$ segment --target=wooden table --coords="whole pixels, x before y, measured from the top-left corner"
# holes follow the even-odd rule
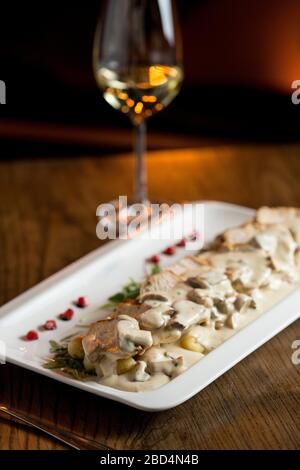
[[[145,413],[71,388],[10,365],[0,367],[0,401],[66,429],[71,429],[113,449],[244,449],[265,448],[295,449],[300,447],[300,367],[291,363],[291,343],[300,337],[300,320],[266,344],[188,402],[172,410],[160,413]],[[97,158],[86,155],[81,157],[25,160],[0,162],[0,304],[4,303],[99,245],[95,232],[96,224],[95,211],[99,203],[109,200],[119,194],[126,194],[132,183],[133,162],[129,154]],[[148,156],[151,195],[153,199],[184,201],[203,199],[222,200],[253,207],[264,204],[300,205],[300,146],[239,146],[155,152]],[[62,446],[40,434],[0,418],[0,449],[62,449]]]

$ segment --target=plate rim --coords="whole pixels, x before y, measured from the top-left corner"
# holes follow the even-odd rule
[[[13,350],[7,349],[6,361],[63,383],[102,397],[111,399],[144,411],[161,411],[173,408],[183,403],[203,389],[294,321],[299,318],[299,314],[291,312],[283,322],[279,315],[283,304],[292,304],[295,297],[299,296],[299,307],[300,305],[300,289],[296,289],[291,294],[220,345],[207,356],[196,363],[182,374],[168,383],[157,389],[140,392],[130,392],[117,389],[97,383],[82,382],[43,368],[39,365],[30,361],[25,363],[13,356]],[[96,249],[65,267],[0,307],[0,325],[3,317],[8,315],[37,296],[43,294],[48,288],[52,287],[81,268],[87,266],[97,258],[107,256],[114,250],[121,249],[125,243],[134,243],[135,239],[131,240],[114,240]],[[239,205],[220,201],[200,200],[192,203],[200,203],[209,208],[238,211],[250,217],[255,213],[253,209]],[[197,369],[204,371],[207,376],[196,384],[195,379]],[[255,340],[248,344],[252,333]],[[219,365],[213,368],[214,362]],[[273,325],[269,323],[271,318]],[[224,363],[224,357],[228,358]]]

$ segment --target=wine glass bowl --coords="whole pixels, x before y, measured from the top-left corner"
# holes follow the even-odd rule
[[[182,81],[182,68],[178,66],[174,67],[163,65],[151,65],[149,66],[143,66],[129,70],[124,70],[119,73],[101,66],[98,70],[96,76],[99,85],[103,90],[103,95],[105,99],[111,106],[125,114],[127,114],[134,124],[137,124],[163,109],[172,101],[177,94]]]
[[[133,123],[136,133],[136,143],[135,147],[136,161],[135,202],[147,202],[147,181],[144,155],[146,146],[146,129],[145,120],[162,110],[174,99],[180,89],[183,77],[181,38],[176,9],[175,0],[106,0],[97,28],[94,45],[93,60],[95,77],[106,101],[113,107],[128,116]]]

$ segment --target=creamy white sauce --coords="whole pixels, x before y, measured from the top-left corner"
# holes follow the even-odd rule
[[[207,354],[270,309],[300,285],[285,275],[289,269],[294,270],[299,280],[299,266],[295,269],[295,247],[284,230],[269,228],[264,235],[256,237],[257,248],[250,247],[248,251],[230,251],[224,252],[208,251],[198,256],[198,262],[209,261],[211,268],[206,267],[189,258],[186,262],[177,263],[174,270],[184,280],[167,290],[168,302],[158,301],[154,299],[145,301],[151,308],[142,314],[139,322],[125,318],[119,322],[124,349],[129,352],[139,344],[149,347],[149,335],[152,335],[153,345],[137,359],[137,367],[142,371],[141,378],[131,370],[118,376],[115,365],[119,357],[110,357],[104,365],[108,372],[98,380],[102,384],[127,391],[138,392],[159,388],[203,358]],[[203,347],[203,353],[185,349],[180,344],[183,335],[193,336]],[[203,282],[203,288],[191,287],[188,279],[194,276],[201,278],[201,272],[208,283]],[[277,256],[283,272],[276,272],[270,265],[269,255]],[[207,308],[201,305],[201,294],[209,296],[215,302],[213,308]],[[236,300],[241,292],[240,302],[247,300],[246,308],[239,309]],[[236,328],[231,327],[230,317],[233,313],[239,321]],[[217,274],[207,273],[207,269],[215,270]],[[219,302],[223,302],[222,307],[227,308],[226,312],[222,311]],[[279,237],[282,232],[282,239],[274,241],[274,236]],[[225,273],[229,277],[224,279],[221,273]],[[220,329],[215,325],[220,322]],[[207,324],[201,324],[205,320]],[[151,331],[143,331],[143,328]],[[193,301],[189,300],[194,296]],[[114,361],[113,365],[108,364]]]
[[[170,319],[171,310],[169,305],[165,303],[161,303],[148,310],[141,315],[139,321],[141,328],[148,330],[154,330],[165,326]]]
[[[197,337],[202,345],[203,344],[208,351],[213,350],[236,333],[255,320],[281,300],[291,293],[296,288],[286,283],[281,287],[280,291],[267,290],[263,293],[260,305],[257,309],[249,309],[244,313],[240,315],[240,319],[237,329],[232,329],[226,326],[219,330],[215,330],[214,326],[204,326],[198,325],[192,326],[189,330],[190,334]],[[129,373],[118,376],[114,372],[111,376],[99,380],[100,383],[106,385],[123,390],[138,392],[159,388],[169,382],[172,378],[162,373],[156,373],[146,382],[131,382]],[[190,367],[206,356],[201,353],[190,351],[180,347],[179,341],[176,342],[168,344],[164,344],[161,350],[173,353],[178,357],[183,357],[186,368]],[[150,350],[145,354],[149,354]],[[159,360],[163,360],[160,356]]]

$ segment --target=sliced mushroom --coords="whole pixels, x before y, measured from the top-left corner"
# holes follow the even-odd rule
[[[203,297],[223,297],[233,295],[234,293],[233,287],[230,280],[227,278],[216,285],[210,286],[206,289],[200,288],[196,288],[192,291],[188,293],[188,298],[194,300],[198,303],[203,304]]]
[[[173,377],[179,373],[181,373],[184,366],[184,360],[182,356],[179,357],[174,359],[170,358],[172,357],[167,358],[167,356],[164,361],[153,362],[148,366],[151,373],[152,374],[158,373],[162,373],[170,377]]]
[[[178,354],[177,356],[172,356],[172,354],[166,352],[166,350],[161,347],[153,347],[147,350],[143,358],[145,362],[147,362],[149,372],[154,375],[157,371],[171,376],[173,372],[174,365],[179,358]]]
[[[249,295],[243,294],[239,294],[236,299],[234,303],[234,306],[237,311],[242,314],[243,313],[249,308],[250,308],[253,302],[253,300]]]
[[[153,342],[150,331],[140,330],[138,321],[130,316],[122,315],[118,317],[117,329],[119,341],[119,345],[122,352],[132,353],[132,354],[143,350],[152,346]]]
[[[215,330],[219,330],[223,328],[224,326],[224,322],[219,320],[216,320],[214,323]]]
[[[130,377],[130,380],[136,382],[145,382],[149,380],[151,375],[146,372],[147,363],[143,361],[138,361],[135,367],[128,373]]]
[[[187,279],[187,283],[192,286],[192,287],[197,288],[209,289],[210,287],[218,285],[223,282],[227,280],[227,277],[222,270],[215,269],[211,269],[206,272],[204,272],[195,277],[194,277]]]
[[[223,314],[227,315],[232,314],[235,310],[234,306],[232,302],[233,301],[228,300],[224,298],[215,298],[214,301],[216,308]]]
[[[226,319],[226,315],[218,311],[217,307],[214,306],[211,310],[211,319],[214,320],[221,320],[219,321],[224,322]]]
[[[187,298],[192,301],[204,306],[204,307],[208,308],[212,308],[214,304],[212,296],[212,292],[210,290],[209,292],[209,296],[206,290],[204,293],[202,289],[192,289],[192,290],[188,292]]]
[[[139,323],[142,329],[151,330],[157,329],[163,327],[167,324],[171,317],[174,311],[169,305],[161,303],[161,304],[148,310],[142,314],[139,318]]]
[[[171,319],[168,325],[171,326],[176,326],[181,329],[185,329],[190,326],[194,324],[199,324],[210,319],[210,311],[203,306],[188,300],[182,300],[174,303],[173,306],[175,313]]]
[[[172,302],[169,295],[165,294],[166,293],[154,292],[147,292],[139,296],[140,303],[141,302],[152,307],[158,305],[162,303],[165,303],[170,305]]]
[[[239,313],[233,313],[227,317],[226,324],[229,328],[236,329],[238,326],[239,321],[240,317]]]

